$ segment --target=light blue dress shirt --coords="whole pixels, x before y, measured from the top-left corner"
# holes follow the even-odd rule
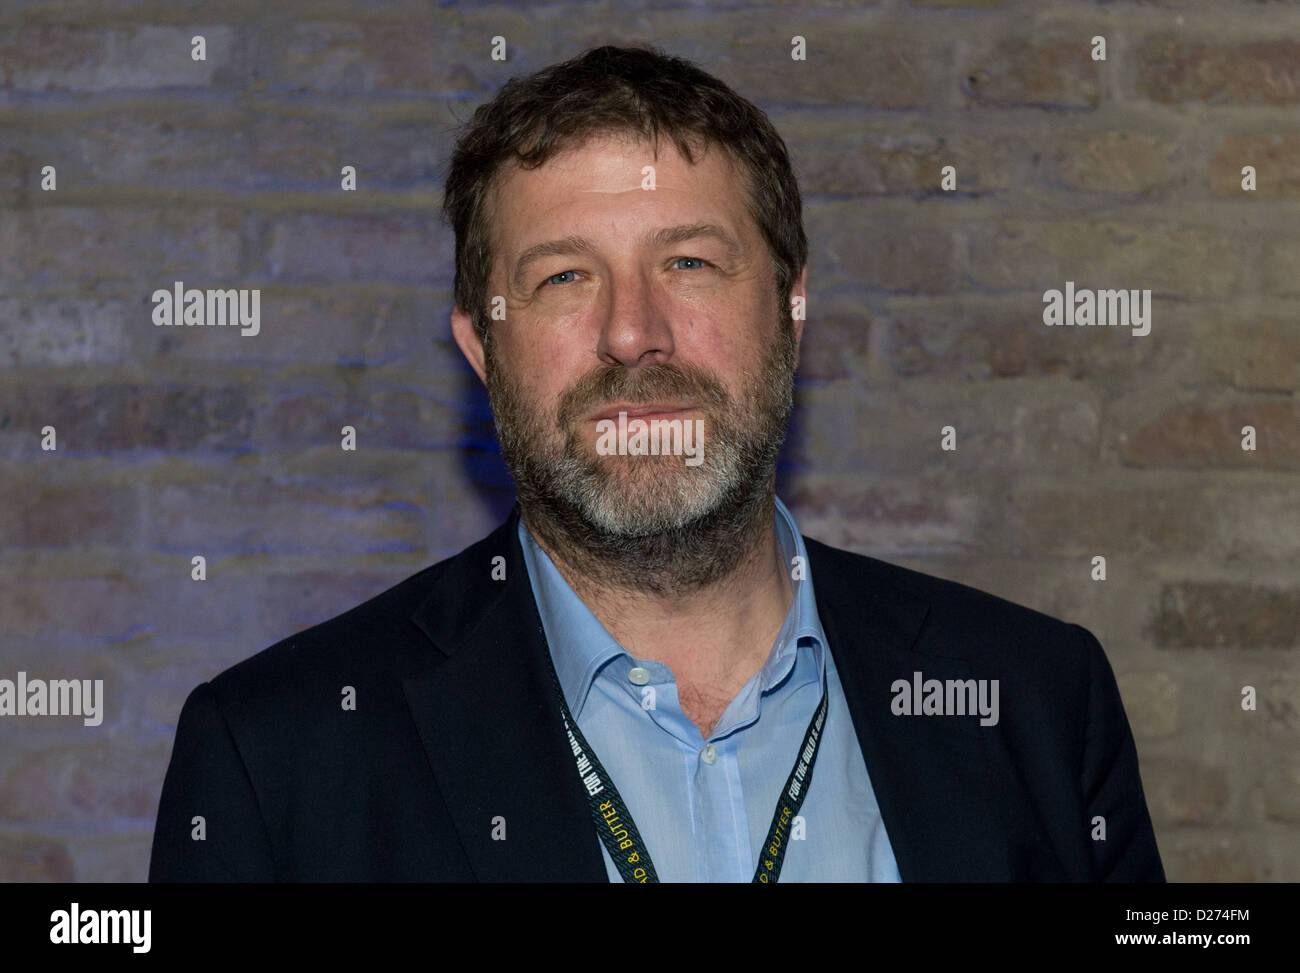
[[[751,882],[780,795],[821,697],[823,672],[828,680],[828,713],[811,784],[801,809],[805,838],[793,831],[779,881],[899,882],[900,876],[817,610],[805,546],[788,509],[776,498],[776,535],[787,564],[803,564],[805,577],[794,579],[794,598],[766,662],[733,699],[706,740],[681,709],[672,670],[661,662],[630,657],[582,602],[520,520],[518,530],[528,574],[554,664],[573,718],[618,788],[649,851],[661,882]],[[610,881],[623,881],[603,842],[601,847]],[[635,666],[649,672],[649,682],[634,685],[628,675]]]

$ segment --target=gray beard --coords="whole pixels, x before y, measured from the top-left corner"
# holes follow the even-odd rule
[[[562,400],[556,417],[549,425],[523,404],[512,381],[500,371],[488,345],[486,367],[488,389],[504,457],[515,481],[525,522],[546,548],[593,585],[662,595],[690,593],[714,584],[736,571],[755,554],[764,529],[772,521],[776,460],[784,439],[792,405],[795,347],[791,322],[785,317],[778,341],[758,375],[747,377],[739,406],[707,371],[676,365],[650,365],[631,373],[621,366],[607,366],[582,379]],[[701,466],[690,469],[676,456],[589,457],[571,420],[611,400],[642,401],[668,397],[687,397],[702,403],[709,437]],[[566,434],[562,446],[553,445],[556,428]],[[627,464],[651,464],[628,470]]]

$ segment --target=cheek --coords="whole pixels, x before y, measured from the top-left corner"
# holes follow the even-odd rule
[[[775,330],[762,324],[758,311],[740,307],[719,308],[693,309],[684,315],[675,335],[677,358],[694,362],[713,371],[730,384],[730,379],[744,371],[758,371],[771,341],[775,340]]]
[[[580,350],[569,343],[549,339],[541,330],[535,329],[526,334],[512,334],[505,336],[498,348],[500,355],[509,362],[508,371],[516,380],[519,393],[528,406],[546,416],[554,415],[560,396],[595,365],[594,360],[584,359]]]

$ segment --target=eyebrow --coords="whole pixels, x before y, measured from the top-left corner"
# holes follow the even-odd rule
[[[644,241],[655,247],[664,247],[703,237],[709,237],[719,240],[726,248],[728,258],[733,261],[738,260],[743,254],[743,249],[737,240],[720,225],[706,222],[698,222],[662,228],[647,235]],[[529,265],[539,259],[550,256],[579,255],[595,255],[597,251],[595,244],[585,237],[573,235],[536,244],[523,251],[516,262],[512,280],[516,287],[522,286],[525,273]]]

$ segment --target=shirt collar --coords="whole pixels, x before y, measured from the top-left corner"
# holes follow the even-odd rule
[[[546,552],[536,542],[520,516],[517,529],[526,568],[559,681],[574,719],[578,719],[598,670],[625,651],[568,584]],[[793,668],[798,650],[806,646],[814,661],[816,678],[823,679],[826,663],[826,639],[819,618],[805,544],[789,511],[778,496],[775,500],[775,533],[786,563],[790,567],[795,594],[761,675],[761,687],[764,692],[783,680]]]

